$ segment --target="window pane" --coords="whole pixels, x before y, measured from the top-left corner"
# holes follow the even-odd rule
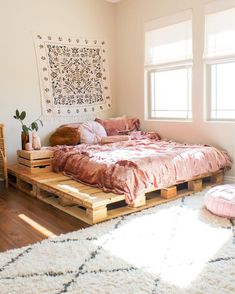
[[[235,84],[234,80],[235,74],[235,62],[229,62],[231,63],[215,64],[210,66],[211,76],[211,118],[219,119],[217,118],[226,119],[235,119]]]
[[[151,73],[150,84],[151,82],[151,116],[161,118],[185,118],[183,119],[191,118],[192,114],[191,113],[191,68],[181,68],[179,69],[175,69],[156,72],[156,71]]]

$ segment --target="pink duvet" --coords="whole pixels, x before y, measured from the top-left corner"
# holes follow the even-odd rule
[[[112,192],[120,194],[126,194],[126,203],[133,203],[138,196],[144,193],[145,189],[153,186],[160,188],[170,186],[182,181],[186,181],[196,176],[209,172],[214,172],[222,168],[230,168],[231,162],[227,153],[210,146],[194,145],[189,145],[173,142],[151,139],[142,139],[126,141],[104,145],[80,145],[72,147],[64,146],[59,146],[55,148],[54,157],[52,165],[54,171],[59,172],[63,171],[67,175],[78,181],[100,188],[107,192]]]

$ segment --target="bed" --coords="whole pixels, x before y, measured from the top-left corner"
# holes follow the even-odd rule
[[[166,140],[159,140],[159,136],[154,136],[153,133],[130,132],[127,140],[103,145],[99,144],[82,144],[74,146],[58,146],[54,147],[54,157],[52,163],[53,172],[61,172],[75,180],[87,185],[97,187],[101,189],[105,192],[112,192],[118,194],[124,194],[126,203],[132,204],[151,187],[158,189],[169,187],[181,182],[188,181],[201,175],[208,173],[213,173],[221,169],[228,170],[231,166],[231,161],[229,156],[225,151],[221,151],[212,146],[202,145],[185,144]]]
[[[53,152],[52,166],[53,172],[42,166],[33,173],[18,165],[8,166],[9,183],[13,186],[27,194],[40,200],[91,225],[117,217],[122,216],[171,201],[200,191],[206,187],[223,183],[224,171],[231,167],[231,161],[229,156],[225,151],[221,151],[214,147],[206,145],[185,144],[168,140],[162,140],[157,133],[139,131],[139,119],[115,119],[114,123],[108,120],[103,122],[87,122],[83,124],[75,123],[61,126],[53,133],[50,141],[54,147],[50,147]]]

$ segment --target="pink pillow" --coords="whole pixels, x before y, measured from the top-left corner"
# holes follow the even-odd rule
[[[235,219],[235,185],[219,185],[209,190],[206,194],[204,198],[205,206],[206,204],[207,209],[213,213],[213,214],[232,219]]]
[[[118,135],[123,134],[127,134],[132,131],[136,131],[139,130],[140,126],[140,124],[139,119],[135,118],[127,119],[101,119],[97,118],[94,120],[103,125],[107,133],[108,136]]]
[[[88,144],[96,144],[100,142],[102,137],[106,137],[107,135],[107,134],[103,126],[97,122],[95,121],[87,121],[89,122],[82,123],[80,127],[80,139],[81,143]]]

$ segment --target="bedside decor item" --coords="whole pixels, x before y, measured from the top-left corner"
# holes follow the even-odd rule
[[[35,44],[40,84],[41,91],[42,107],[43,115],[49,118],[62,117],[66,116],[77,120],[77,116],[85,116],[100,111],[111,109],[111,102],[107,56],[107,51],[105,41],[94,40],[78,38],[47,35],[38,34],[35,38]]]
[[[29,142],[25,144],[25,150],[28,151],[29,151],[33,150],[32,145],[33,144]]]
[[[25,150],[25,147],[26,143],[29,143],[29,131],[35,131],[37,132],[39,128],[39,122],[43,127],[43,124],[41,120],[39,118],[35,120],[28,126],[24,123],[24,119],[26,118],[26,113],[25,111],[19,112],[19,110],[17,109],[14,116],[13,117],[17,120],[19,120],[22,126],[21,140],[22,144],[22,150]]]
[[[40,138],[36,131],[32,131],[32,148],[35,150],[40,150],[41,148],[41,143]]]

